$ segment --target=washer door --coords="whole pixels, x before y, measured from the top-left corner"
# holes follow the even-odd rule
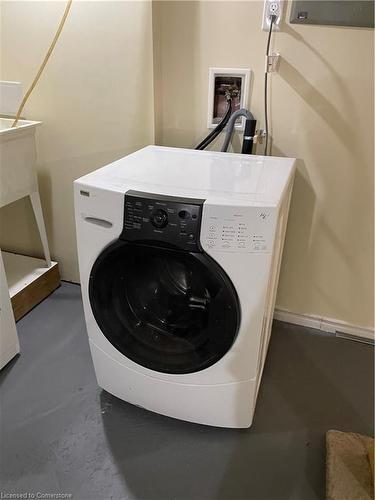
[[[136,244],[119,240],[100,255],[94,265],[90,276],[89,293],[92,310],[100,329],[113,346],[130,359],[138,364],[155,371],[175,374],[196,372],[210,366],[223,357],[233,344],[238,331],[240,315],[238,298],[232,283],[221,267],[205,253],[193,253],[143,244]]]

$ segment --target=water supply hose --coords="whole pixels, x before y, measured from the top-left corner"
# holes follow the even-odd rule
[[[236,122],[239,117],[244,117],[247,119],[254,120],[254,116],[247,109],[243,108],[240,108],[242,109],[236,111],[231,115],[227,125],[226,131],[226,135],[222,146],[221,149],[222,152],[226,152],[227,150],[232,137],[235,125]]]
[[[70,10],[71,6],[73,0],[68,0],[66,5],[65,10],[53,40],[37,73],[31,85],[27,91],[19,107],[14,121],[12,127],[16,126],[20,118],[21,114],[28,99],[35,87],[49,59],[59,38]]]

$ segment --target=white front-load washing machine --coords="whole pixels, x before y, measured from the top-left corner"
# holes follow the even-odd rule
[[[243,428],[251,425],[270,335],[274,305],[294,172],[294,159],[211,152],[149,146],[75,181],[75,207],[79,262],[83,301],[91,352],[98,382],[101,387],[119,398],[152,411],[184,420],[216,426]]]

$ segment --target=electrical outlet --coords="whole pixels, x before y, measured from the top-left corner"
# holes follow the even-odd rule
[[[273,24],[273,31],[280,31],[280,25],[283,8],[283,0],[265,0],[264,3],[263,15],[262,24],[262,31],[269,31],[271,20],[271,16],[273,15],[277,16]]]

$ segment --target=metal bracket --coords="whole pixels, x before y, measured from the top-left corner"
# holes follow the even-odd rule
[[[280,58],[280,54],[278,53],[274,53],[265,57],[265,71],[266,73],[277,72],[278,70]]]
[[[266,131],[262,129],[260,129],[256,131],[256,135],[254,135],[253,139],[253,143],[256,144],[262,144],[263,142],[263,140],[266,136]]]

